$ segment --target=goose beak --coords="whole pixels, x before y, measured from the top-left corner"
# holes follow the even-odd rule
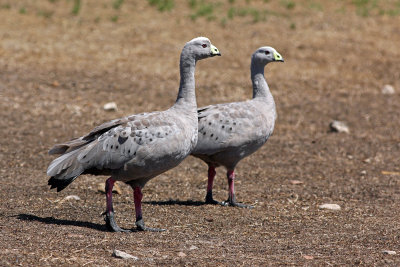
[[[211,45],[211,51],[210,55],[213,56],[221,56],[221,54],[218,49],[218,48],[213,45]]]
[[[284,60],[282,56],[277,52],[275,50],[274,55],[274,61],[284,62]]]

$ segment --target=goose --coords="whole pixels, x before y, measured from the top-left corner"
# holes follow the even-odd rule
[[[106,205],[105,220],[107,228],[111,231],[118,232],[143,231],[162,231],[166,229],[158,229],[145,226],[142,215],[141,201],[143,196],[142,189],[149,180],[166,171],[175,167],[187,157],[196,145],[198,134],[197,107],[195,93],[195,67],[198,60],[221,55],[218,49],[212,45],[209,39],[204,37],[198,37],[186,43],[182,50],[180,58],[180,84],[177,99],[173,106],[166,110],[132,115],[106,122],[96,127],[86,135],[55,146],[49,150],[49,154],[62,154],[58,158],[54,159],[47,168],[47,175],[51,177],[48,182],[52,189],[56,188],[58,192],[62,190],[82,174],[105,175],[111,176],[106,181]],[[123,229],[118,226],[115,220],[112,199],[112,189],[115,181],[121,181],[131,186],[133,190],[136,218],[136,229]]]
[[[258,150],[268,139],[271,135],[273,131],[276,118],[276,110],[274,100],[264,76],[264,67],[271,62],[283,62],[284,60],[280,54],[272,47],[265,46],[259,48],[252,54],[251,61],[251,78],[253,86],[253,98],[246,101],[211,105],[204,107],[198,109],[198,121],[199,125],[198,142],[191,155],[204,161],[208,166],[208,179],[207,192],[205,200],[206,204],[219,204],[240,207],[252,208],[252,206],[236,202],[234,186],[235,173],[234,171],[237,164],[244,158]],[[228,187],[229,187],[228,200],[223,202],[214,201],[212,191],[214,178],[216,174],[216,168],[220,166],[225,167],[227,171]]]

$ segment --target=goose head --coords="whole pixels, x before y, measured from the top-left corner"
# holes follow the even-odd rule
[[[271,62],[284,62],[284,60],[282,56],[273,48],[268,46],[258,48],[253,54],[252,57],[252,62],[256,64],[265,65]]]
[[[208,38],[204,37],[197,37],[186,43],[181,54],[187,56],[192,56],[197,61],[205,58],[217,56],[221,56],[221,54],[218,49],[218,48],[211,44],[210,40]]]

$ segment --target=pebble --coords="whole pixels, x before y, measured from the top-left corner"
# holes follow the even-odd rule
[[[396,255],[397,254],[396,251],[386,250],[381,251],[385,254],[390,255]]]
[[[337,204],[332,204],[326,203],[328,204],[323,204],[318,207],[321,209],[337,210],[339,210],[342,208]]]
[[[303,258],[309,260],[315,259],[314,258],[314,257],[310,255],[304,255]]]
[[[303,181],[297,180],[290,180],[290,183],[293,185],[300,185],[304,183]]]
[[[391,85],[387,84],[383,86],[382,90],[382,94],[387,95],[393,95],[395,92],[394,87]]]
[[[77,201],[82,199],[78,196],[76,195],[70,195],[68,196],[67,196],[63,199],[66,200],[77,200]]]
[[[188,249],[190,250],[194,250],[199,248],[193,245]]]
[[[367,174],[368,173],[364,170],[360,172],[360,175],[364,175],[363,176]]]
[[[349,129],[346,123],[339,121],[335,120],[331,122],[329,126],[330,126],[330,130],[333,132],[345,133],[349,133]]]
[[[138,260],[138,257],[131,255],[122,251],[118,250],[115,249],[112,254],[113,257],[124,259],[129,259]]]
[[[182,252],[179,252],[178,255],[180,257],[186,257],[186,254]]]
[[[369,158],[367,158],[362,161],[365,163],[371,163],[372,160]]]
[[[111,102],[104,104],[103,109],[106,111],[116,111],[117,109],[117,104],[114,102]]]

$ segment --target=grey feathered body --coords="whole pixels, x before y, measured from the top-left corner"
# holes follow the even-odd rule
[[[267,63],[275,60],[270,56],[277,53],[275,49],[268,47],[261,47],[253,53],[250,67],[251,71],[251,77],[253,88],[253,98],[246,101],[212,105],[198,109],[199,125],[199,139],[192,155],[201,159],[211,166],[217,167],[223,165],[229,170],[233,170],[238,162],[244,158],[257,150],[266,142],[273,132],[276,118],[276,109],[274,100],[264,76],[264,68]],[[268,51],[267,56],[264,51]]]
[[[258,97],[247,101],[231,103],[213,105],[198,109],[199,123],[199,136],[197,144],[191,155],[201,159],[207,163],[211,164],[216,167],[221,165],[229,169],[234,169],[236,165],[240,160],[258,150],[267,140],[273,132],[276,116],[275,104],[272,97]]]
[[[66,143],[55,146],[49,154],[56,154],[60,153],[64,155],[54,160],[48,168],[47,174],[60,180],[69,177],[76,177],[81,174],[111,175],[116,180],[127,182],[132,185],[139,185],[143,187],[148,180],[167,170],[176,166],[191,152],[197,141],[197,124],[196,107],[192,105],[187,106],[177,104],[165,111],[139,114],[118,119],[102,124],[86,135]]]

